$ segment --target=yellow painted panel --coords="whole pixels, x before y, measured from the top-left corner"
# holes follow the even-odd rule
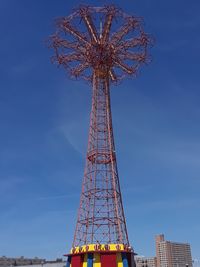
[[[88,255],[86,253],[84,256],[83,267],[87,267],[87,261]]]
[[[100,256],[100,254],[98,253],[94,253],[94,257],[93,255],[94,259],[93,267],[101,267]]]
[[[122,256],[121,258],[121,253],[117,253],[117,267],[123,267]]]

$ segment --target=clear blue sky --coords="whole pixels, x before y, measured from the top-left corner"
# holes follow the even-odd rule
[[[71,10],[83,1],[53,0],[0,0],[0,30],[1,34],[0,49],[0,255],[55,258],[61,256],[69,250],[72,242],[86,153],[91,91],[86,83],[68,80],[64,72],[51,65],[50,60],[51,52],[45,46],[45,39],[54,31],[53,18],[70,14]],[[153,61],[151,65],[143,68],[140,76],[136,79],[124,81],[120,86],[112,88],[112,111],[119,171],[130,240],[136,251],[141,255],[155,255],[154,234],[165,233],[166,239],[191,243],[193,258],[200,258],[200,122],[200,77],[199,73],[200,51],[200,18],[199,14],[200,6],[199,0],[188,1],[176,0],[161,1],[157,0],[118,0],[113,2],[122,7],[126,12],[144,17],[146,24],[146,30],[154,35],[156,39],[155,47],[151,51]],[[87,1],[83,2],[99,6],[110,1]]]

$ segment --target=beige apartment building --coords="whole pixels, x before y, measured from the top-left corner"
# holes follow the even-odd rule
[[[156,257],[143,257],[137,256],[136,255],[135,260],[136,267],[157,267],[156,262]]]
[[[192,267],[192,259],[190,245],[187,243],[179,243],[175,242],[167,241],[164,240],[164,235],[162,234],[157,236],[156,237],[156,249],[157,267]]]

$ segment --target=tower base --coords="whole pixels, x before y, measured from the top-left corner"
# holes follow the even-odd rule
[[[64,256],[68,256],[67,263],[66,267],[135,267],[134,256],[135,255],[132,249],[122,244],[118,244],[96,245],[91,244],[86,246],[78,247],[72,249],[70,254]]]

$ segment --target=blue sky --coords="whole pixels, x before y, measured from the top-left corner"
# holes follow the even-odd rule
[[[50,0],[41,1],[29,0],[0,0],[0,30],[1,34],[0,53],[0,197],[0,255],[55,258],[61,256],[69,250],[72,242],[82,180],[87,142],[91,92],[88,84],[80,81],[75,82],[68,79],[64,72],[58,69],[50,63],[51,52],[45,46],[45,39],[54,31],[53,18],[70,14],[71,10],[84,1]],[[138,254],[149,256],[155,254],[154,235],[164,232],[166,239],[191,243],[193,258],[200,258],[199,246],[200,242],[200,122],[200,77],[199,72],[200,50],[200,19],[199,14],[200,4],[198,0],[189,1],[171,0],[167,1],[153,0],[118,0],[113,2],[129,13],[144,17],[146,31],[154,35],[156,43],[151,52],[153,59],[151,65],[143,68],[138,78],[125,81],[120,86],[112,88],[112,102],[113,120],[119,172],[130,241]],[[83,2],[97,6],[110,3],[110,1],[87,1]]]

